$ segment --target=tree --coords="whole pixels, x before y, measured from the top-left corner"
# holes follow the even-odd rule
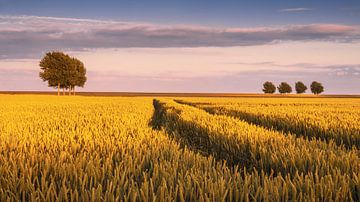
[[[58,95],[60,95],[60,88],[63,88],[65,85],[65,71],[67,67],[69,59],[69,56],[61,52],[52,51],[54,52],[49,52],[44,56],[40,62],[39,66],[41,67],[41,71],[39,74],[40,78],[44,81],[47,81],[49,87],[53,87],[58,89]]]
[[[306,92],[307,88],[307,87],[303,82],[299,81],[295,83],[295,89],[297,93],[297,94],[301,94]]]
[[[86,76],[86,70],[83,63],[79,60],[61,52],[52,51],[54,52],[48,52],[40,62],[41,72],[38,74],[43,81],[47,81],[49,87],[53,87],[58,89],[58,95],[60,95],[60,89],[63,89],[65,96],[65,89],[69,89],[69,96],[72,90],[75,95],[75,86],[83,87],[87,79]]]
[[[311,83],[311,87],[310,85],[312,93],[318,95],[316,94],[321,94],[324,90],[324,88],[322,84],[318,82],[314,81]]]
[[[69,92],[71,92],[72,91],[75,96],[75,86],[83,87],[84,86],[86,81],[87,81],[86,73],[86,69],[81,61],[75,58],[72,58],[72,63],[69,76],[68,75],[69,81]]]
[[[275,85],[271,82],[267,81],[263,84],[263,88],[262,91],[267,94],[271,94],[275,93],[276,89]]]
[[[282,94],[286,93],[290,93],[292,92],[292,88],[291,87],[288,83],[284,82],[283,82],[277,87],[279,92]]]

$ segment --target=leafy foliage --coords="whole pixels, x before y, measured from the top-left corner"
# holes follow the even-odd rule
[[[275,93],[276,89],[275,85],[271,82],[267,81],[263,84],[263,89],[262,91],[267,94],[271,94]]]
[[[49,52],[44,56],[40,62],[41,71],[39,75],[42,80],[48,82],[48,86],[58,88],[70,89],[76,86],[83,87],[87,79],[86,74],[86,70],[83,63],[79,60],[61,52],[53,51],[54,52]]]
[[[324,92],[324,88],[322,84],[318,82],[314,81],[311,83],[311,90],[313,94],[322,94],[320,93]]]
[[[69,66],[69,62],[70,58],[69,56],[64,54],[64,53],[53,51],[55,52],[49,52],[44,56],[40,62],[40,66],[42,71],[38,74],[43,81],[47,81],[49,87],[53,87],[58,88],[60,84],[60,86],[65,86],[66,84],[66,77],[65,73],[67,70]]]
[[[307,88],[307,87],[303,82],[299,81],[295,83],[295,89],[297,94],[301,94],[306,92]]]
[[[292,88],[291,87],[288,83],[284,82],[280,82],[282,83],[277,87],[279,92],[279,93],[283,94],[287,93],[291,93],[292,92]]]

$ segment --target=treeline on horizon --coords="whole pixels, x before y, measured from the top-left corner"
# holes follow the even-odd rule
[[[272,82],[268,81],[267,81],[263,84],[263,88],[262,91],[266,94],[274,94],[277,89],[280,94],[285,94],[290,93],[293,91],[291,85],[286,82],[282,82],[276,87]],[[310,86],[310,89],[313,94],[317,95],[322,93],[323,91],[324,93],[324,88],[322,84],[316,81],[313,81]],[[301,94],[305,93],[308,88],[303,82],[299,81],[295,83],[295,90],[297,94]]]
[[[39,74],[40,78],[44,81],[47,81],[49,87],[56,88],[58,91],[58,95],[60,95],[60,89],[63,89],[65,96],[65,89],[69,89],[69,95],[75,95],[75,86],[84,87],[87,80],[86,73],[86,69],[83,63],[79,59],[70,56],[62,52],[58,51],[52,51],[45,54],[41,61],[39,65],[41,70]],[[262,91],[266,94],[274,94],[277,89],[280,94],[285,94],[290,93],[293,91],[291,86],[286,82],[282,82],[276,87],[271,81],[266,81],[263,85]],[[316,81],[313,81],[310,86],[311,92],[314,94],[320,94],[325,90],[322,84]],[[299,81],[295,83],[295,89],[297,94],[305,93],[308,88],[303,82]]]

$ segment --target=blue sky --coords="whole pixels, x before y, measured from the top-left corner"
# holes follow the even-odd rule
[[[314,79],[326,84],[326,93],[360,93],[356,87],[360,82],[360,1],[215,1],[209,0],[175,1],[88,1],[0,0],[0,78],[0,90],[50,90],[38,77],[38,61],[46,51],[60,50],[75,56],[84,61],[89,73],[89,81],[83,91],[148,91],[161,92],[165,91],[184,92],[261,92],[261,85],[264,80],[270,80],[276,83],[283,81],[293,83],[299,79],[309,83]]]
[[[184,23],[213,25],[224,26],[256,26],[275,25],[299,23],[335,23],[356,24],[360,22],[360,1],[356,0],[338,0],[318,1],[314,0],[300,1],[289,0],[259,1],[238,1],[230,0],[226,1],[210,0],[196,0],[188,1],[160,0],[147,1],[149,0],[107,1],[72,1],[68,0],[58,1],[30,0],[32,1],[20,0],[0,0],[0,11],[2,14],[17,15],[26,15],[68,17],[100,19],[113,19],[124,21],[142,21],[162,23]],[[284,11],[284,9],[292,9],[295,8],[305,8],[310,10],[304,11]]]

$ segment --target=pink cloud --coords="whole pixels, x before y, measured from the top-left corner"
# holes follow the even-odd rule
[[[115,48],[138,47],[152,47],[156,48],[171,47],[222,47],[263,45],[279,41],[325,41],[348,42],[356,41],[360,39],[360,26],[356,25],[326,24],[294,25],[279,27],[221,28],[223,27],[211,27],[188,25],[175,25],[171,26],[145,23],[141,23],[70,18],[40,17],[34,16],[0,16],[1,23],[0,26],[0,58],[12,58],[37,57],[45,51],[52,50],[81,50],[95,48]]]

